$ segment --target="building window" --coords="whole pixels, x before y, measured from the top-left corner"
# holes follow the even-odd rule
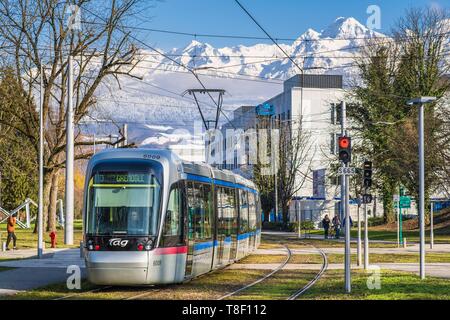
[[[330,106],[331,114],[331,124],[336,125],[341,125],[342,116],[341,109],[341,104],[336,103],[332,103]]]
[[[338,141],[339,134],[335,133],[331,133],[330,136],[330,154],[335,155],[338,153],[338,145],[337,141]]]

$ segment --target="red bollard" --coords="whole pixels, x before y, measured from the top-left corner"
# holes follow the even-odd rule
[[[50,234],[51,242],[51,248],[56,248],[56,232],[52,231]]]

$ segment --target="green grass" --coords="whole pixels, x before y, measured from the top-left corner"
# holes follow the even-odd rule
[[[32,224],[30,229],[22,229],[17,226],[16,227],[17,245],[18,249],[29,249],[37,247],[37,239],[38,235],[33,233],[34,228],[34,224]],[[57,248],[71,248],[78,247],[79,243],[82,239],[82,220],[75,220],[74,225],[74,246],[68,246],[64,245],[64,229],[58,227],[57,234]],[[5,241],[7,236],[6,228],[6,224],[0,224],[0,229],[1,237],[0,242]],[[51,248],[51,242],[49,232],[44,232],[44,236],[45,248]]]
[[[407,254],[370,254],[369,259],[371,263],[415,263],[419,261],[419,254],[409,253]],[[251,255],[241,260],[238,264],[279,264],[285,261],[286,257],[285,255],[277,255]],[[297,255],[292,255],[289,261],[290,264],[321,264],[323,260],[322,256],[318,254],[295,254]],[[450,254],[428,253],[426,256],[426,263],[450,263]],[[344,254],[327,254],[328,263],[344,263]],[[357,258],[356,254],[352,254],[351,259],[353,264],[357,262]]]
[[[142,299],[175,300],[193,300],[216,299],[243,286],[256,280],[270,271],[252,270],[223,270],[202,276],[184,284],[163,286],[145,287],[116,287],[96,292],[88,292],[99,287],[82,280],[82,291],[72,291],[67,289],[65,283],[56,284],[26,292],[19,293],[13,296],[0,297],[4,299],[25,300],[46,300],[60,298],[69,295],[75,295],[68,299],[85,300],[116,300],[129,298],[144,293],[148,293]]]
[[[15,268],[7,267],[0,267],[0,272],[10,270]]]
[[[380,279],[381,289],[370,290],[367,284],[371,274],[367,274],[363,271],[352,271],[352,293],[347,295],[344,291],[344,280],[343,271],[335,270],[329,270],[324,275],[301,299],[324,300],[390,300],[426,299],[441,300],[450,300],[450,279],[434,278],[429,278],[422,280],[414,274],[381,270],[381,275]]]

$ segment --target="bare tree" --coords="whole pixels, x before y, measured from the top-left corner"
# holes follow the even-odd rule
[[[254,179],[261,193],[261,203],[266,222],[270,211],[275,208],[275,179],[277,179],[278,200],[278,204],[282,211],[283,223],[283,227],[287,230],[289,215],[289,205],[293,198],[300,190],[304,185],[310,174],[312,161],[315,153],[313,149],[309,132],[303,129],[300,122],[293,120],[283,121],[277,120],[273,121],[272,126],[269,125],[269,120],[260,119],[260,128],[265,129],[272,127],[273,132],[268,135],[271,138],[266,141],[258,141],[258,149],[264,149],[258,151],[258,155],[264,154],[268,154],[272,162],[268,165],[262,164],[258,156],[258,162],[254,167]]]
[[[280,133],[278,163],[277,169],[278,175],[278,190],[280,206],[282,210],[283,222],[284,228],[287,228],[289,216],[289,205],[291,201],[304,185],[307,179],[310,179],[311,167],[315,152],[312,145],[310,133],[303,129],[300,122],[292,121],[279,121],[277,126]]]
[[[17,0],[0,0],[0,41],[5,49],[6,54],[3,58],[2,63],[12,66],[31,102],[27,106],[26,117],[20,117],[20,124],[14,128],[30,140],[34,148],[33,154],[37,156],[39,147],[38,126],[39,122],[36,103],[40,76],[44,79],[43,109],[45,129],[44,176],[44,195],[45,203],[44,214],[48,213],[50,200],[50,215],[54,216],[56,211],[55,196],[50,197],[52,182],[58,180],[53,178],[65,166],[66,130],[65,123],[66,115],[68,63],[69,54],[73,57],[75,66],[74,91],[74,120],[76,127],[96,104],[95,95],[107,77],[111,77],[119,83],[121,75],[134,77],[133,72],[140,60],[137,48],[133,44],[133,35],[125,26],[142,8],[144,0],[122,0],[100,1],[80,0],[76,1],[62,0],[45,0],[39,1]],[[93,144],[81,138],[81,130],[77,130],[77,134],[75,138],[76,160],[89,158],[92,154],[83,147]],[[74,13],[80,9],[82,19],[74,19]],[[100,141],[96,143],[110,144],[110,141]],[[41,66],[45,71],[40,74]],[[2,123],[6,127],[12,124]]]

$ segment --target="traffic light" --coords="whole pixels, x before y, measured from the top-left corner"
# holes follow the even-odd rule
[[[339,147],[339,160],[344,162],[346,164],[351,162],[351,138],[349,137],[339,137],[338,143]]]
[[[363,184],[364,188],[371,188],[372,184],[372,162],[370,161],[366,161],[364,162],[363,173]]]

